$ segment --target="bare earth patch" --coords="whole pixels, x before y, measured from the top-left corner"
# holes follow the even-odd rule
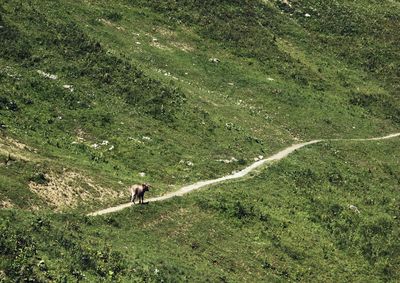
[[[150,44],[150,46],[163,50],[167,50],[169,51],[172,49],[170,48],[169,47],[162,44],[157,41],[152,41]]]
[[[0,200],[0,209],[9,208],[13,208],[14,206],[14,204],[8,199],[4,199]]]
[[[49,180],[46,184],[39,184],[32,182],[29,183],[29,188],[43,199],[47,203],[52,206],[57,210],[60,210],[64,208],[72,208],[77,207],[80,202],[91,201],[96,200],[101,202],[106,200],[115,199],[124,196],[122,192],[119,193],[95,184],[92,179],[88,178],[88,177],[76,172],[64,171],[61,176],[54,173],[45,174],[46,179]]]
[[[0,153],[5,155],[9,155],[13,158],[26,161],[32,160],[36,160],[37,159],[34,153],[38,153],[36,149],[29,146],[14,139],[10,137],[0,137]]]
[[[194,51],[195,48],[192,46],[186,43],[182,42],[173,42],[170,44],[176,48],[180,49],[180,50],[185,52],[188,53]]]

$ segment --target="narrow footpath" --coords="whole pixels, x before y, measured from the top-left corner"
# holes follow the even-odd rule
[[[204,187],[222,182],[229,180],[242,178],[257,168],[258,168],[266,163],[280,160],[286,157],[291,153],[301,148],[311,144],[314,144],[325,141],[374,141],[388,139],[400,136],[400,133],[395,133],[387,136],[371,138],[361,139],[345,139],[313,140],[308,142],[296,144],[286,148],[279,152],[265,159],[260,160],[255,162],[249,166],[238,172],[233,174],[224,176],[216,179],[201,181],[195,183],[190,185],[185,186],[176,191],[168,193],[162,196],[151,198],[146,201],[150,202],[161,201],[177,196],[182,196],[186,194]],[[90,213],[88,216],[94,216],[106,214],[119,211],[135,204],[130,202]]]

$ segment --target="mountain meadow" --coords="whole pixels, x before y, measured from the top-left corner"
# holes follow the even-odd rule
[[[378,140],[351,140],[379,137],[400,132],[400,3],[396,0],[334,0],[181,0],[0,0],[0,282],[400,282],[400,137]],[[297,150],[282,160],[268,163],[240,179],[224,182],[169,200],[132,206],[119,212],[98,216],[87,216],[89,212],[129,202],[128,186],[149,182],[151,186],[144,199],[161,196],[198,181],[214,179],[236,172],[291,145],[315,139],[324,141]]]

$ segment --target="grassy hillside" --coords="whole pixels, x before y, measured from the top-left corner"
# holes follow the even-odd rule
[[[125,199],[125,186],[135,182],[147,181],[155,184],[154,196],[174,189],[177,185],[221,175],[242,167],[259,155],[265,156],[294,141],[326,137],[363,137],[396,131],[399,121],[397,40],[399,36],[398,5],[390,0],[379,4],[369,0],[354,4],[344,1],[329,5],[321,1],[283,2],[241,1],[62,1],[0,1],[0,67],[1,155],[7,166],[1,166],[0,183],[3,202],[20,208],[47,207],[63,209],[84,203],[99,206]],[[232,157],[240,161],[227,164],[220,162]],[[209,58],[219,58],[219,63],[211,63]],[[67,202],[60,191],[66,191]]]
[[[400,144],[399,139],[390,141],[353,143],[349,142],[325,143],[308,147],[265,169],[256,176],[240,182],[232,182],[163,202],[134,207],[108,216],[87,217],[70,214],[28,213],[15,210],[0,212],[3,220],[1,227],[1,269],[5,278],[63,282],[73,280],[136,282],[175,282],[179,281],[208,282],[285,282],[290,281],[313,282],[395,282],[399,280],[400,246],[398,241],[399,229],[399,192],[400,172],[398,148]],[[349,209],[350,205],[356,206],[360,213]]]
[[[38,282],[103,281],[140,282],[212,281],[232,282],[283,281],[347,281],[399,282],[399,172],[398,139],[379,142],[328,142],[305,148],[286,159],[261,170],[244,180],[221,185],[166,202],[135,207],[109,216],[89,218],[82,215],[95,209],[128,201],[127,186],[139,182],[150,182],[154,187],[145,197],[161,195],[195,181],[219,177],[245,167],[261,156],[265,157],[293,143],[322,138],[363,138],[400,132],[399,68],[400,8],[398,1],[246,0],[195,1],[149,0],[64,0],[0,0],[0,282]]]

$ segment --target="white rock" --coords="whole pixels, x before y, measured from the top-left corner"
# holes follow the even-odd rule
[[[139,175],[141,177],[145,177],[146,174],[144,172],[140,172]]]
[[[360,212],[357,207],[353,205],[349,205],[349,208],[353,211],[359,214]]]
[[[95,144],[92,145],[92,148],[98,148],[99,146],[99,145],[95,143]]]
[[[307,13],[306,12],[305,17],[311,17],[311,15]]]
[[[194,165],[193,162],[189,161],[186,162],[187,166],[193,166]]]
[[[57,76],[49,73],[44,72],[40,70],[37,70],[37,74],[38,73],[44,77],[54,80],[58,79],[57,78]]]
[[[289,6],[289,7],[293,7],[292,6],[288,0],[282,0],[282,4],[283,3]]]
[[[274,81],[274,79],[270,77],[268,77],[267,80],[270,81]]]
[[[109,141],[105,140],[103,140],[101,144],[102,145],[108,145],[109,143]]]
[[[143,136],[142,138],[143,140],[147,140],[150,141],[151,139],[151,138],[147,136]]]
[[[260,155],[258,156],[259,160],[260,160],[264,158],[262,155]]]
[[[74,89],[72,85],[63,85],[63,88],[66,89],[70,90],[72,93],[74,90]]]
[[[221,61],[217,58],[211,58],[208,60],[212,63],[216,63],[215,64],[220,62]]]
[[[110,151],[114,149],[114,145],[111,145],[109,149],[108,150]]]

